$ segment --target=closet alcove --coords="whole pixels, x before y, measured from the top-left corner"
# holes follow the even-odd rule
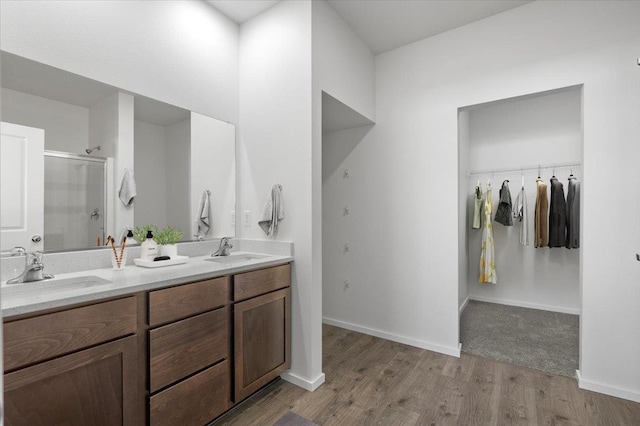
[[[472,333],[482,333],[483,348],[500,360],[512,360],[512,354],[501,353],[504,348],[517,352],[520,339],[530,340],[534,347],[521,350],[540,352],[539,357],[546,357],[552,352],[571,359],[566,360],[571,368],[564,368],[565,375],[573,375],[573,370],[578,368],[578,316],[581,308],[580,291],[581,249],[534,247],[534,218],[536,199],[536,180],[539,176],[548,186],[547,193],[550,198],[550,179],[554,174],[563,185],[566,198],[569,174],[573,174],[584,188],[582,171],[583,146],[582,103],[582,86],[574,86],[556,90],[460,108],[458,116],[459,145],[459,301],[462,351],[473,351],[469,345],[465,348],[465,338],[471,342]],[[491,215],[493,230],[497,284],[479,283],[479,269],[483,229],[472,229],[475,186],[480,181],[484,193],[490,180],[492,188],[493,211]],[[499,191],[504,180],[508,180],[513,203],[524,184],[527,201],[529,244],[525,246],[519,242],[520,224],[516,218],[512,227],[503,226],[494,220],[499,201]],[[553,316],[549,312],[575,315],[568,319],[575,324],[575,338],[563,338],[571,348],[552,348],[536,347],[536,338],[543,342],[545,334],[554,334],[555,330],[535,329],[547,327],[548,323],[520,311],[515,313],[505,306],[536,309],[543,318]],[[503,336],[510,328],[491,330],[492,325],[477,324],[469,328],[463,320],[464,310],[470,306],[484,306],[494,310],[493,318],[502,315],[505,322],[512,322],[514,336]],[[527,365],[527,361],[513,361],[530,367],[544,369],[538,365]],[[494,339],[503,343],[488,349]],[[525,336],[515,336],[522,331]],[[479,317],[472,321],[482,322]],[[558,372],[551,368],[549,372]]]

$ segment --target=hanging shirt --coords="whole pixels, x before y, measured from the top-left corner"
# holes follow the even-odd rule
[[[564,193],[563,185],[555,176],[550,179],[551,187],[551,195],[549,217],[549,248],[566,246],[566,203]]]
[[[513,206],[513,213],[514,219],[517,219],[520,223],[520,237],[519,241],[521,245],[529,245],[528,222],[528,218],[527,205],[526,194],[524,186],[523,186],[518,194],[515,204]]]
[[[548,205],[547,184],[542,179],[538,178],[536,181],[537,187],[537,192],[534,219],[534,235],[535,239],[534,244],[535,248],[548,246]]]
[[[480,268],[479,283],[497,283],[497,278],[495,264],[495,253],[493,236],[492,231],[492,222],[491,220],[492,208],[491,185],[487,184],[486,199],[484,205],[484,218],[481,253],[480,260]]]
[[[495,216],[495,221],[505,226],[513,226],[512,207],[511,195],[508,184],[508,179],[502,182],[502,186],[499,192],[500,198],[498,207]]]
[[[474,198],[474,210],[472,226],[473,229],[479,229],[481,226],[481,220],[483,200],[483,193],[481,184],[478,182],[475,189]]]
[[[567,232],[566,235],[566,248],[570,249],[573,248],[579,248],[580,220],[580,183],[572,174],[569,178],[567,194],[566,219]]]

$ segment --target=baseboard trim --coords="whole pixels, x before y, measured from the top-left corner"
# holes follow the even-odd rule
[[[464,300],[462,304],[459,308],[459,316],[461,316],[464,310],[467,306],[470,299],[468,295],[465,300]]]
[[[580,370],[576,370],[576,374],[579,388],[604,394],[640,403],[640,392],[621,388],[588,380],[584,379],[581,375]]]
[[[571,314],[576,315],[580,315],[580,310],[578,309],[569,308],[547,305],[525,302],[516,301],[508,299],[499,299],[481,296],[469,296],[469,300],[492,303],[535,309],[549,311],[554,312]]]
[[[394,334],[379,330],[325,317],[323,317],[323,323],[354,331],[384,339],[393,341],[428,350],[456,357],[460,357],[460,344],[458,347],[454,348],[415,339],[404,336]]]
[[[280,377],[284,380],[308,391],[313,392],[325,382],[325,374],[321,373],[317,378],[311,381],[305,379],[290,372],[284,372]]]

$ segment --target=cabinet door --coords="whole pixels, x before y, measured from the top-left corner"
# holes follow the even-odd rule
[[[46,425],[136,425],[135,411],[136,395],[136,337],[131,336],[13,372],[5,375],[5,426],[22,425],[29,426]]]
[[[290,367],[290,288],[286,288],[235,304],[234,309],[234,326],[235,348],[234,354],[235,366],[235,402],[239,402],[275,378]]]

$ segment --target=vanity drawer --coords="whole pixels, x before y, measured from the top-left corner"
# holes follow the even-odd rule
[[[198,425],[206,424],[225,411],[230,404],[230,378],[228,361],[225,361],[205,370],[151,397],[149,406],[150,412],[150,422],[151,426]]]
[[[290,286],[291,278],[290,264],[278,266],[264,269],[235,275],[234,280],[234,301],[236,302],[276,290]]]
[[[9,371],[41,361],[89,347],[127,335],[136,333],[137,327],[137,304],[135,296],[101,303],[4,323],[4,370]]]
[[[216,310],[160,327],[149,332],[150,356],[150,391],[154,392],[195,372],[228,357],[229,351],[229,332],[228,328],[229,308],[225,307]]]
[[[229,289],[230,277],[221,277],[215,279],[207,280],[150,292],[149,297],[149,325],[153,326],[181,319],[223,306],[228,303],[229,297]]]

